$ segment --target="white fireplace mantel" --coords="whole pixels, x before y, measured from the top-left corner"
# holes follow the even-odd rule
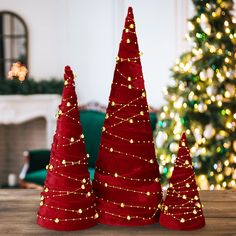
[[[60,103],[61,97],[58,95],[47,95],[42,94],[38,95],[0,95],[0,124],[8,125],[13,124],[19,124],[41,117],[45,118],[46,122],[47,136],[47,147],[50,148],[52,140],[56,125],[56,120],[55,116],[58,106]]]

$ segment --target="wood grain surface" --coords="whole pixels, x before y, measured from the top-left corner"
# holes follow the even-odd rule
[[[65,232],[52,231],[42,228],[35,223],[39,200],[40,192],[36,190],[10,189],[0,189],[0,235],[45,235],[43,236],[52,235],[67,235],[90,236],[126,236],[133,235],[152,236],[166,235],[170,236],[175,235],[191,235],[225,235],[229,236],[232,235],[236,236],[236,191],[231,190],[219,191],[201,191],[200,194],[202,202],[204,205],[204,212],[206,219],[206,226],[201,229],[193,231],[175,231],[164,228],[157,224],[147,226],[135,227],[115,227],[97,224],[97,226],[83,231]]]

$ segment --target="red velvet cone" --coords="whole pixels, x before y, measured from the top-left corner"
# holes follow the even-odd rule
[[[94,189],[96,196],[97,210],[99,214],[98,222],[105,224],[128,226],[135,226],[151,224],[157,222],[159,218],[159,211],[158,206],[162,198],[162,194],[159,179],[159,170],[155,155],[152,132],[150,124],[149,111],[147,103],[141,64],[139,51],[132,8],[130,6],[126,19],[115,70],[114,75],[105,122],[103,128],[98,160],[93,183]]]
[[[67,231],[84,229],[95,225],[98,216],[95,211],[94,201],[95,199],[89,177],[88,166],[88,156],[85,150],[84,135],[83,137],[82,131],[76,93],[75,94],[74,76],[69,66],[66,66],[64,78],[65,82],[62,97],[62,101],[59,107],[56,133],[55,133],[51,150],[50,164],[47,167],[48,171],[45,183],[44,189],[41,194],[41,200],[38,214],[37,223],[41,226],[50,229]]]
[[[185,133],[184,133],[180,141],[178,154],[176,159],[172,176],[169,182],[169,187],[167,191],[166,197],[162,205],[162,210],[160,218],[160,224],[165,227],[176,230],[192,230],[200,228],[205,225],[205,220],[202,209],[202,205],[200,201],[198,190],[195,179],[195,174],[193,168]]]

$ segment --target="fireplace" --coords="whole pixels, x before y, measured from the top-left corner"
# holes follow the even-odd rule
[[[23,165],[23,159],[22,155],[23,151],[30,149],[41,149],[50,148],[56,124],[55,114],[60,101],[60,96],[56,95],[29,95],[25,96],[19,95],[8,95],[4,96],[0,96],[0,186],[7,183],[8,174],[14,174],[18,175]]]

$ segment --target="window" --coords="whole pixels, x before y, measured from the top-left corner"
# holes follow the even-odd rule
[[[27,27],[25,23],[22,18],[14,13],[5,11],[0,11],[0,80],[6,78],[8,72],[13,62],[19,61],[27,66],[28,62],[28,32]]]

